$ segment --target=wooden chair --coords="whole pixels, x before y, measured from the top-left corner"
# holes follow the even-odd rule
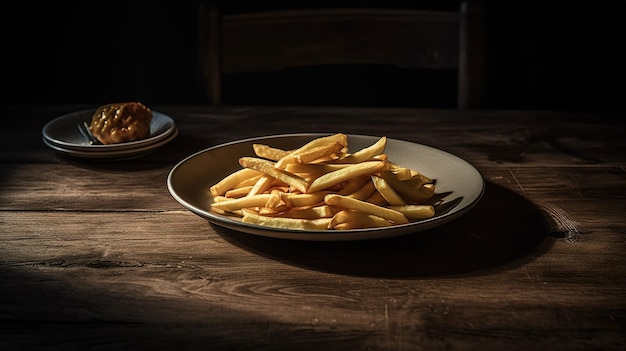
[[[435,70],[448,69],[458,70],[457,91],[459,109],[479,109],[483,98],[484,64],[483,16],[482,6],[478,2],[466,0],[461,2],[458,11],[451,12],[409,9],[371,8],[339,8],[291,9],[222,15],[218,4],[214,1],[202,1],[199,8],[198,29],[198,65],[201,90],[208,103],[219,106],[223,100],[222,80],[225,75],[238,73],[278,71],[290,67],[329,65],[378,64],[391,65],[403,68],[431,69]]]

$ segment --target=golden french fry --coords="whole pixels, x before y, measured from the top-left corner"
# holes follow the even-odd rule
[[[394,174],[399,180],[404,181],[418,188],[421,184],[432,183],[432,179],[426,176],[415,169],[411,169],[397,165],[390,161],[390,172]]]
[[[225,197],[230,198],[236,198],[249,195],[250,190],[254,187],[250,186],[242,186],[244,187],[240,187],[229,190],[225,193]]]
[[[283,149],[274,148],[264,144],[253,144],[253,149],[256,155],[259,157],[274,161],[277,161],[282,158],[290,154],[290,151],[282,150]]]
[[[223,201],[228,200],[228,198],[222,195],[218,195],[218,196],[213,197],[213,202],[219,202]]]
[[[406,203],[394,189],[389,185],[385,179],[379,176],[373,175],[372,174],[371,178],[374,185],[378,191],[386,201],[389,205],[405,205]]]
[[[381,193],[377,191],[375,191],[364,201],[381,206],[387,206],[388,204],[387,200],[383,197]]]
[[[381,176],[394,190],[405,198],[409,202],[422,202],[428,200],[434,194],[434,187],[429,186],[425,188],[426,184],[415,187],[409,183],[400,180],[396,177],[394,173],[390,172],[382,172]],[[429,190],[433,190],[432,192]]]
[[[388,155],[386,154],[380,154],[371,158],[371,160],[375,160],[386,161],[388,160]]]
[[[223,215],[227,215],[229,214],[228,212],[215,207],[213,207],[212,206],[211,211],[216,213],[219,214]]]
[[[281,193],[281,200],[286,204],[291,207],[298,207],[313,206],[318,205],[324,202],[324,196],[330,193],[327,191],[320,191],[320,192],[300,194],[288,193]]]
[[[431,183],[427,183],[429,184],[424,184],[419,188],[419,192],[424,196],[425,200],[422,201],[425,201],[431,198],[435,193],[435,185]]]
[[[296,175],[286,171],[275,168],[273,162],[259,158],[249,157],[243,157],[238,160],[241,166],[261,172],[286,183],[298,190],[305,193],[309,185],[306,180]]]
[[[323,137],[317,138],[309,142],[277,161],[275,168],[284,169],[288,163],[292,163],[293,161],[292,155],[296,155],[319,146],[326,145],[330,143],[337,142],[341,143],[343,146],[347,146],[348,144],[347,136],[341,132],[336,134]]]
[[[302,173],[298,173],[297,175],[304,179],[310,184],[311,182],[320,176],[320,174]]]
[[[292,190],[290,186],[288,185],[283,185],[279,186],[277,185],[273,185],[271,188],[266,191],[265,192],[265,193],[284,192],[289,192]]]
[[[242,222],[246,223],[285,229],[296,230],[326,230],[332,218],[301,219],[294,218],[262,216],[249,210],[243,210]]]
[[[256,210],[259,215],[270,216],[280,216],[287,211],[291,210],[290,209],[286,204],[282,203],[281,203],[273,207],[261,207]]]
[[[276,209],[286,204],[281,200],[281,197],[282,191],[275,189],[270,192],[270,196],[264,207]]]
[[[333,216],[329,225],[329,229],[337,229],[341,230],[352,229],[356,229],[391,226],[393,224],[386,219],[362,212],[350,210],[342,210]]]
[[[220,209],[224,211],[230,212],[246,208],[264,207],[265,205],[272,195],[270,194],[258,194],[258,195],[242,197],[240,198],[227,199],[222,201],[211,203],[211,209],[215,208]]]
[[[332,217],[337,211],[332,207],[327,205],[322,205],[320,206],[304,208],[292,208],[285,211],[277,215],[283,217],[296,218],[305,219],[328,218]]]
[[[325,189],[344,181],[356,177],[376,173],[382,171],[386,166],[386,161],[368,161],[354,164],[349,166],[323,175],[311,182],[310,186],[308,188],[307,192],[313,192]]]
[[[359,189],[351,193],[346,195],[346,196],[348,196],[356,199],[363,200],[367,199],[377,192],[375,187],[371,180],[368,177],[368,181]],[[341,195],[345,195],[345,194],[339,194]]]
[[[225,194],[225,192],[233,188],[238,184],[245,180],[259,175],[261,173],[256,170],[245,168],[234,172],[225,177],[217,183],[210,187],[210,192],[213,197]]]
[[[271,187],[274,182],[275,178],[272,177],[266,174],[263,174],[256,182],[252,187],[249,192],[248,195],[254,195],[263,193],[267,190],[271,188]]]
[[[325,204],[338,206],[357,211],[363,212],[391,220],[395,224],[404,224],[409,223],[408,219],[400,212],[360,200],[336,194],[330,194],[325,196]]]
[[[361,176],[353,178],[347,181],[346,180],[346,185],[341,188],[341,190],[339,190],[338,194],[343,195],[349,195],[354,193],[363,188],[366,184],[366,183],[371,182],[371,178],[369,176],[365,175],[366,176]]]
[[[350,222],[356,222],[356,214],[359,213],[363,214],[364,213],[350,210],[340,210],[333,216],[330,223],[329,224],[329,229],[331,229],[338,225],[338,224]]]
[[[289,171],[289,172],[298,174],[301,173],[317,174],[319,175],[331,172],[340,169],[348,167],[351,164],[336,164],[332,163],[312,164],[308,164],[292,163],[286,165],[285,170]]]
[[[281,161],[287,164],[294,163],[307,164],[319,159],[322,159],[341,151],[344,146],[339,142],[331,142],[331,143],[323,145],[318,146],[298,153],[293,153],[289,155],[282,158]]]
[[[404,214],[408,219],[413,220],[421,220],[430,218],[435,215],[435,211],[433,206],[429,205],[403,205],[401,206],[389,206],[389,208],[395,210]]]
[[[260,174],[255,176],[247,179],[242,180],[241,182],[237,184],[233,187],[234,189],[243,187],[252,186],[254,185],[263,174],[262,173],[258,173]]]
[[[405,181],[409,180],[413,178],[413,173],[411,169],[400,167],[392,163],[390,163],[390,168],[389,172],[391,172],[397,179],[401,181]]]
[[[225,215],[229,214],[227,212],[216,207],[211,206],[211,211],[224,215]],[[218,195],[213,198],[213,201],[214,203],[219,202],[229,199],[224,196]]]
[[[366,161],[371,159],[374,157],[383,153],[386,146],[387,139],[383,135],[377,142],[354,153],[347,156],[336,161],[338,163],[358,163]]]

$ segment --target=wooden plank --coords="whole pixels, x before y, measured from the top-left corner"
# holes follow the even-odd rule
[[[596,339],[595,345],[610,346],[622,341],[619,314],[626,310],[623,299],[624,281],[617,280],[621,275],[605,264],[625,264],[623,256],[615,256],[593,241],[575,244],[549,240],[528,255],[476,271],[455,274],[429,275],[423,267],[435,272],[440,254],[459,265],[467,263],[449,248],[472,249],[465,237],[440,230],[431,235],[380,242],[315,244],[258,238],[210,228],[203,220],[186,213],[82,213],[79,222],[72,213],[39,213],[37,217],[23,211],[4,218],[2,241],[2,250],[10,259],[4,261],[0,281],[12,281],[0,290],[7,328],[3,328],[4,343],[41,346],[90,345],[174,344],[199,345],[214,341],[221,345],[279,347],[284,344],[314,346],[332,341],[332,350],[357,343],[377,347],[388,345],[401,348],[421,346],[437,347],[449,343],[466,346],[485,341],[496,348],[513,342],[530,347],[545,339],[569,348]],[[372,268],[375,264],[388,269],[397,269],[401,261],[407,274],[413,266],[413,275],[380,277]],[[607,229],[593,234],[618,240],[621,236]],[[33,324],[39,330],[37,339],[27,338]],[[478,245],[485,245],[485,238],[470,237]],[[350,272],[341,266],[348,264],[361,269]],[[542,254],[548,244],[550,255]],[[80,326],[81,333],[70,332]]]

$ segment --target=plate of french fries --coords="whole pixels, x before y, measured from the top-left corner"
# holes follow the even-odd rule
[[[484,190],[484,180],[478,170],[466,161],[450,153],[428,146],[382,136],[313,133],[266,136],[227,143],[209,148],[191,155],[175,165],[168,175],[167,184],[171,195],[182,205],[192,212],[219,226],[250,234],[283,239],[318,241],[340,241],[377,239],[420,232],[449,222],[468,212],[481,198]]]

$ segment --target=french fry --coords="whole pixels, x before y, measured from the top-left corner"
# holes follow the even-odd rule
[[[387,139],[383,136],[375,143],[368,147],[362,149],[354,153],[347,156],[336,161],[338,163],[358,163],[363,162],[369,160],[378,155],[382,154],[386,146]]]
[[[236,198],[249,195],[250,190],[254,187],[250,186],[243,186],[241,187],[240,187],[229,190],[225,193],[225,197],[230,198]]]
[[[260,174],[260,172],[252,169],[245,168],[234,172],[225,177],[217,183],[209,188],[212,196],[214,197],[225,194],[226,191],[233,188],[238,184],[245,180]]]
[[[381,176],[393,189],[407,199],[414,202],[423,202],[431,198],[434,193],[434,188],[430,185],[425,184],[423,185],[414,186],[404,181],[399,180],[394,173],[390,172],[382,172]],[[429,190],[433,190],[432,192]]]
[[[290,209],[287,205],[283,203],[280,203],[273,207],[261,207],[256,210],[256,211],[259,215],[268,216],[280,216],[287,211],[291,210]]]
[[[211,207],[211,212],[212,212],[223,215],[228,215],[231,213],[227,213],[229,212],[223,210],[216,207]]]
[[[380,206],[360,200],[335,194],[330,194],[325,196],[325,203],[329,205],[339,206],[345,208],[370,214],[390,220],[395,224],[404,224],[409,223],[408,219],[400,212],[384,207]]]
[[[281,200],[286,204],[291,207],[299,207],[314,206],[323,203],[325,195],[330,193],[327,191],[320,191],[320,192],[300,194],[288,193],[281,193]]]
[[[306,192],[313,192],[325,189],[344,181],[356,177],[376,173],[382,171],[386,166],[386,161],[367,161],[362,163],[353,164],[348,167],[337,170],[323,175],[313,181]]]
[[[423,195],[426,200],[430,199],[435,193],[435,185],[431,183],[427,183],[429,184],[424,184],[420,187],[419,192]]]
[[[392,163],[390,163],[390,168],[389,172],[391,172],[398,180],[403,181],[411,180],[413,178],[413,174],[412,170],[404,167],[400,167]]]
[[[306,180],[294,174],[275,168],[273,163],[270,161],[258,158],[250,157],[243,157],[239,159],[240,166],[255,170],[266,174],[272,177],[282,181],[298,190],[305,193],[309,185]]]
[[[228,198],[222,195],[217,196],[213,197],[213,202],[215,203],[223,201],[228,200]]]
[[[387,206],[388,204],[387,200],[383,197],[381,193],[377,191],[375,191],[364,201],[381,206]]]
[[[270,189],[275,180],[276,179],[271,176],[266,174],[261,175],[259,178],[250,190],[248,194],[249,195],[254,195],[263,193],[269,189]]]
[[[329,229],[336,229],[340,230],[369,228],[376,227],[384,227],[393,225],[387,219],[362,212],[347,210],[342,210],[333,216],[331,221],[329,224]]]
[[[319,205],[321,206],[302,208],[291,208],[277,215],[283,217],[306,219],[327,218],[331,217],[337,212],[333,207],[326,205]]]
[[[272,195],[270,194],[258,194],[258,195],[242,197],[240,198],[228,199],[221,201],[211,203],[211,209],[216,208],[228,212],[232,212],[236,210],[240,210],[246,208],[260,207],[264,207],[265,205]]]
[[[229,214],[227,212],[216,207],[211,206],[211,211],[214,212],[224,215],[225,215]],[[224,196],[221,195],[213,197],[213,201],[215,203],[219,202],[229,199]]]
[[[314,139],[295,150],[288,151],[263,144],[252,144],[256,157],[240,157],[239,162],[243,168],[226,176],[209,188],[213,199],[210,210],[220,214],[241,216],[242,222],[290,230],[345,230],[391,226],[432,218],[435,214],[434,207],[424,203],[434,195],[435,187],[433,180],[415,170],[400,166],[390,161],[385,153],[386,137],[379,138],[376,142],[353,153],[349,153],[346,134],[339,133]]]
[[[275,217],[263,216],[255,213],[249,210],[243,210],[242,222],[252,224],[277,228],[293,230],[326,230],[332,218],[301,219],[297,218]]]
[[[405,205],[406,203],[398,193],[389,185],[385,179],[381,177],[376,175],[371,175],[372,182],[375,187],[389,205]]]
[[[377,192],[375,187],[370,178],[368,181],[359,189],[351,193],[346,195],[346,196],[348,196],[356,199],[363,200],[367,199]],[[345,194],[339,194],[341,195],[345,195]]]
[[[278,190],[275,189],[270,192],[270,196],[267,201],[263,207],[273,209],[277,209],[281,207],[281,205],[285,205],[281,198],[282,191]]]
[[[371,178],[368,176],[359,176],[361,177],[356,177],[351,179],[347,181],[345,186],[341,188],[341,189],[338,193],[341,195],[349,195],[354,193],[366,186],[366,183],[371,182]]]
[[[274,148],[264,144],[253,144],[253,149],[256,155],[259,157],[274,161],[277,161],[286,156],[290,154],[290,151],[282,150],[283,149]]]
[[[317,160],[326,158],[336,153],[340,152],[345,145],[339,142],[332,142],[327,144],[318,146],[298,153],[293,153],[280,159],[280,160],[288,164],[292,163],[307,164]]]
[[[261,173],[258,174],[258,175],[242,180],[242,181],[234,186],[234,188],[239,188],[244,187],[253,186],[263,174]]]
[[[285,170],[286,170],[292,173],[308,173],[321,175],[327,173],[350,166],[350,164],[336,164],[332,163],[312,164],[290,163],[292,164],[287,164]]]
[[[375,156],[371,158],[371,160],[375,160],[386,161],[388,160],[388,155],[383,153]]]
[[[284,169],[286,165],[293,162],[294,158],[293,156],[300,154],[308,150],[324,145],[331,143],[338,142],[342,144],[343,146],[347,146],[348,144],[347,136],[341,132],[336,134],[323,137],[317,138],[309,142],[277,161],[276,168],[280,169]]]
[[[404,181],[410,181],[410,185],[418,186],[422,184],[431,183],[434,181],[418,171],[414,169],[411,169],[397,165],[390,161],[390,170],[399,180]]]
[[[395,210],[404,214],[408,219],[413,220],[421,220],[430,218],[435,215],[435,211],[433,206],[429,205],[403,205],[401,206],[389,206],[389,208]]]

